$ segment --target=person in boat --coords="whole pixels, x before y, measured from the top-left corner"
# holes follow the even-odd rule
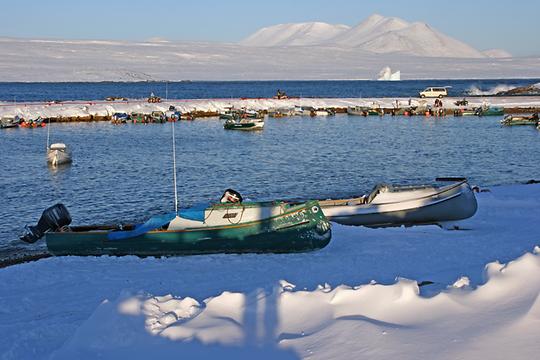
[[[539,116],[538,113],[534,113],[531,117],[532,120],[536,120],[537,122],[539,120]]]

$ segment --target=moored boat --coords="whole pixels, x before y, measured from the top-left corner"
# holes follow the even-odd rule
[[[504,109],[503,107],[483,106],[477,109],[477,115],[480,116],[499,116],[504,115]]]
[[[18,120],[12,117],[3,117],[1,118],[0,119],[0,129],[15,128],[19,126]]]
[[[61,143],[59,142],[50,144],[50,130],[51,126],[47,126],[47,142],[46,140],[47,147],[47,153],[46,155],[48,164],[54,167],[71,163],[72,161],[71,153],[69,149],[65,143]]]
[[[426,224],[439,224],[466,219],[474,215],[477,209],[477,201],[471,188],[465,179],[457,179],[451,178],[442,180],[457,180],[451,184],[439,187],[427,185],[417,186],[398,186],[382,184],[376,186],[371,193],[357,198],[319,201],[323,211],[329,220],[346,225],[361,225],[371,227],[379,227]]]
[[[258,119],[247,118],[239,120],[229,120],[225,121],[224,125],[224,129],[229,130],[236,130],[247,131],[262,130],[264,127],[264,119]]]
[[[60,165],[67,164],[72,162],[71,153],[66,144],[62,143],[53,143],[48,147],[47,152],[47,161],[51,166],[55,167]]]
[[[214,253],[282,253],[311,251],[325,247],[331,239],[330,225],[316,201],[310,201],[303,204],[293,205],[282,202],[257,203],[253,202],[221,203],[202,208],[197,208],[159,216],[152,217],[143,224],[122,224],[99,226],[69,226],[72,218],[66,208],[60,203],[44,211],[37,226],[29,227],[27,233],[20,239],[32,243],[44,235],[49,252],[56,255],[119,255],[158,256],[187,255]]]
[[[347,114],[351,115],[360,116],[367,116],[369,108],[368,108],[361,106],[351,106],[347,108]]]
[[[111,118],[111,123],[114,124],[126,124],[129,118],[129,115],[126,113],[122,113],[116,112],[118,113],[114,113]]]
[[[527,125],[531,125],[536,126],[539,124],[539,119],[538,114],[532,114],[534,115],[526,116],[508,115],[504,117],[501,121],[501,124],[505,126]]]

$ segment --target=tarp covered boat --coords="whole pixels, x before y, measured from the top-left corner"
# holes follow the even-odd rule
[[[474,193],[466,180],[462,179],[449,185],[439,187],[433,186],[397,186],[381,184],[376,186],[370,194],[355,198],[347,199],[319,201],[324,213],[329,220],[346,225],[361,225],[371,227],[379,227],[427,224],[439,224],[466,219],[474,215],[477,209],[477,203]]]
[[[153,217],[141,224],[127,224],[99,226],[68,226],[72,219],[63,205],[58,204],[46,210],[37,226],[29,228],[28,233],[20,239],[29,242],[34,242],[44,235],[49,252],[55,255],[123,255],[156,256],[183,255],[214,253],[263,253],[268,252],[281,253],[311,251],[325,247],[331,239],[330,225],[316,201],[310,201],[303,204],[293,205],[282,202],[254,203],[250,202],[226,203],[182,211],[178,215],[174,213]]]

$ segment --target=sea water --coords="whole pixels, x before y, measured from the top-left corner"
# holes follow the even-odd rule
[[[27,101],[84,100],[99,100],[111,96],[133,98],[146,98],[152,93],[163,98],[176,99],[231,98],[266,98],[274,96],[279,88],[290,96],[305,97],[411,97],[418,96],[419,92],[430,86],[449,86],[449,96],[469,96],[471,91],[476,95],[481,91],[487,94],[493,94],[502,89],[528,85],[540,82],[540,79],[488,79],[486,80],[427,80],[389,81],[245,81],[213,82],[209,81],[187,82],[127,82],[69,83],[0,83],[0,101],[20,102]]]
[[[188,207],[196,203],[218,201],[223,191],[228,188],[236,189],[248,200],[335,198],[364,194],[378,183],[416,184],[432,183],[436,176],[466,176],[472,184],[487,187],[500,184],[512,184],[540,178],[538,159],[540,152],[540,132],[533,127],[501,127],[498,117],[420,117],[383,116],[360,117],[344,115],[324,117],[267,118],[263,132],[238,132],[223,130],[223,121],[213,117],[175,123],[178,184],[180,207]],[[138,124],[115,125],[105,122],[90,123],[53,123],[50,128],[52,141],[66,142],[73,151],[73,165],[53,170],[47,166],[45,155],[46,128],[29,129],[21,128],[0,131],[0,185],[1,191],[0,224],[0,258],[16,253],[42,251],[45,244],[26,245],[17,239],[25,224],[35,224],[44,209],[58,202],[64,203],[71,212],[74,224],[111,223],[142,220],[149,216],[174,210],[171,123],[142,125]]]

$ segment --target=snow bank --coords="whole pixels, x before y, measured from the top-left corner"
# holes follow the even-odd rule
[[[160,103],[149,103],[144,100],[137,100],[110,102],[104,101],[68,101],[60,103],[0,103],[0,116],[20,116],[24,118],[33,119],[39,116],[44,118],[51,117],[86,117],[90,115],[109,116],[117,112],[139,112],[149,114],[153,111],[167,111],[172,104],[181,112],[203,111],[208,112],[222,112],[231,107],[258,110],[266,110],[278,108],[292,108],[296,106],[301,106],[319,108],[346,108],[350,106],[362,106],[369,107],[376,103],[385,108],[393,108],[396,101],[407,105],[409,98],[318,98],[262,99],[204,99],[182,100],[167,100]],[[471,107],[479,106],[488,103],[494,106],[513,107],[540,107],[540,96],[516,97],[491,97],[485,98],[479,97],[468,99]],[[453,102],[462,99],[450,97],[443,99],[444,107],[450,109],[458,107]],[[428,99],[412,98],[413,105],[426,104],[433,104],[434,100]]]
[[[160,355],[174,355],[184,350],[187,342],[237,349],[247,346],[247,353],[260,346],[279,354],[278,349],[295,350],[299,356],[317,359],[340,358],[346,359],[368,353],[371,359],[466,358],[533,358],[540,348],[535,338],[540,328],[540,248],[536,248],[536,254],[528,253],[507,264],[491,263],[486,266],[487,283],[472,291],[449,291],[427,299],[419,296],[419,287],[415,281],[400,279],[393,285],[368,284],[356,287],[340,286],[333,288],[326,284],[312,291],[295,290],[294,285],[283,281],[271,291],[260,289],[248,294],[225,292],[200,302],[190,297],[181,298],[181,294],[158,296],[148,294],[131,296],[125,295],[113,302],[103,302],[62,348],[55,352],[52,358],[67,359],[91,355],[129,353],[141,355],[143,350],[155,354],[148,345],[159,346],[169,340],[168,346],[159,350]]]

